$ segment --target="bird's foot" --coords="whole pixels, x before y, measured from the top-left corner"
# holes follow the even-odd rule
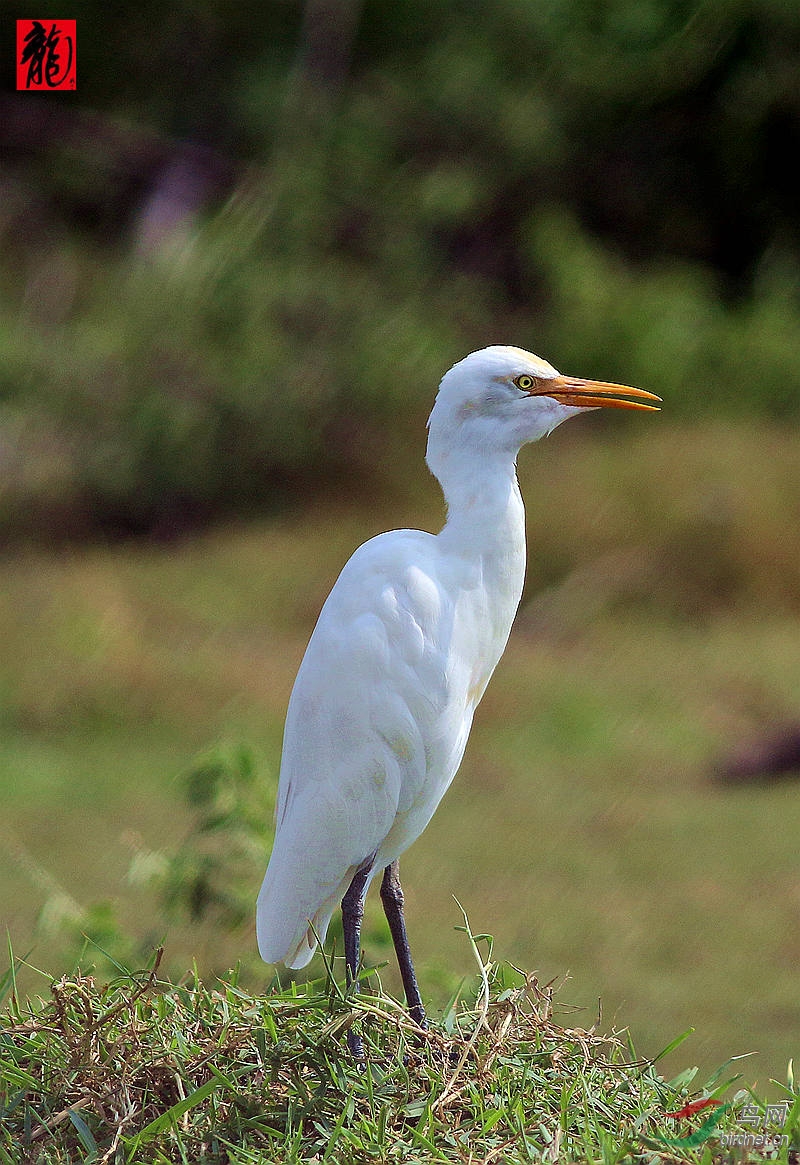
[[[350,1053],[360,1071],[366,1071],[366,1060],[363,1039],[360,1033],[354,1030],[352,1026],[347,1030],[347,1042]]]
[[[425,1010],[422,1004],[410,1006],[409,1013],[410,1017],[418,1026],[424,1030],[428,1029],[427,1019]]]

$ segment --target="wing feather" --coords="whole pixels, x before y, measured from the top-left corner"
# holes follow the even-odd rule
[[[257,926],[260,951],[265,960],[299,967],[310,959],[316,944],[310,923],[323,940],[330,918],[360,864],[381,846],[398,818],[424,802],[433,766],[442,767],[436,744],[451,682],[446,648],[450,639],[453,613],[438,583],[435,538],[417,531],[395,531],[365,543],[348,562],[325,603],[298,673],[287,713],[276,819],[276,841],[258,901]],[[443,790],[429,790],[434,798],[428,818]]]

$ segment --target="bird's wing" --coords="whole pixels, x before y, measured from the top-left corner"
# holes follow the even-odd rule
[[[379,849],[397,816],[425,795],[451,679],[447,648],[451,637],[452,605],[440,581],[435,538],[417,531],[396,531],[366,542],[348,562],[324,605],[297,676],[287,715],[276,820],[276,840],[258,903],[259,947],[266,961],[298,966],[309,960],[316,944],[309,921],[322,939],[332,913],[359,866]]]

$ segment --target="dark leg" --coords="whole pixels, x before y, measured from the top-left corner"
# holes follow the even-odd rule
[[[408,1007],[411,1018],[423,1028],[427,1027],[426,1016],[416,979],[405,926],[403,909],[404,899],[399,877],[399,862],[397,860],[385,868],[380,893],[394,943]]]
[[[353,985],[353,991],[357,993],[358,987],[357,980],[360,951],[360,936],[366,890],[375,855],[373,853],[357,871],[341,903],[348,986]],[[351,1027],[348,1030],[347,1039],[351,1054],[358,1063],[364,1063],[365,1057],[362,1036]]]

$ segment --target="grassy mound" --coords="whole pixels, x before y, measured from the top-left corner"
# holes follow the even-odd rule
[[[159,979],[157,958],[151,970],[102,984],[79,972],[50,983],[50,999],[18,1000],[13,966],[4,978],[11,1002],[0,1020],[0,1160],[9,1163],[196,1163],[447,1161],[518,1162],[717,1161],[720,1130],[731,1125],[732,1109],[718,1099],[731,1084],[724,1064],[703,1087],[702,1113],[681,1119],[668,1115],[684,1106],[696,1069],[664,1082],[652,1061],[637,1060],[629,1038],[556,1022],[552,988],[506,964],[483,963],[473,999],[455,998],[424,1034],[383,990],[346,997],[333,977],[253,995],[240,988],[235,972],[211,989],[193,975],[177,986]],[[367,1071],[360,1071],[347,1054],[343,1034],[354,1021],[362,1026],[369,1059]],[[782,1132],[797,1136],[800,1101],[790,1090],[790,1113]],[[789,1162],[798,1158],[785,1145],[778,1159]]]

